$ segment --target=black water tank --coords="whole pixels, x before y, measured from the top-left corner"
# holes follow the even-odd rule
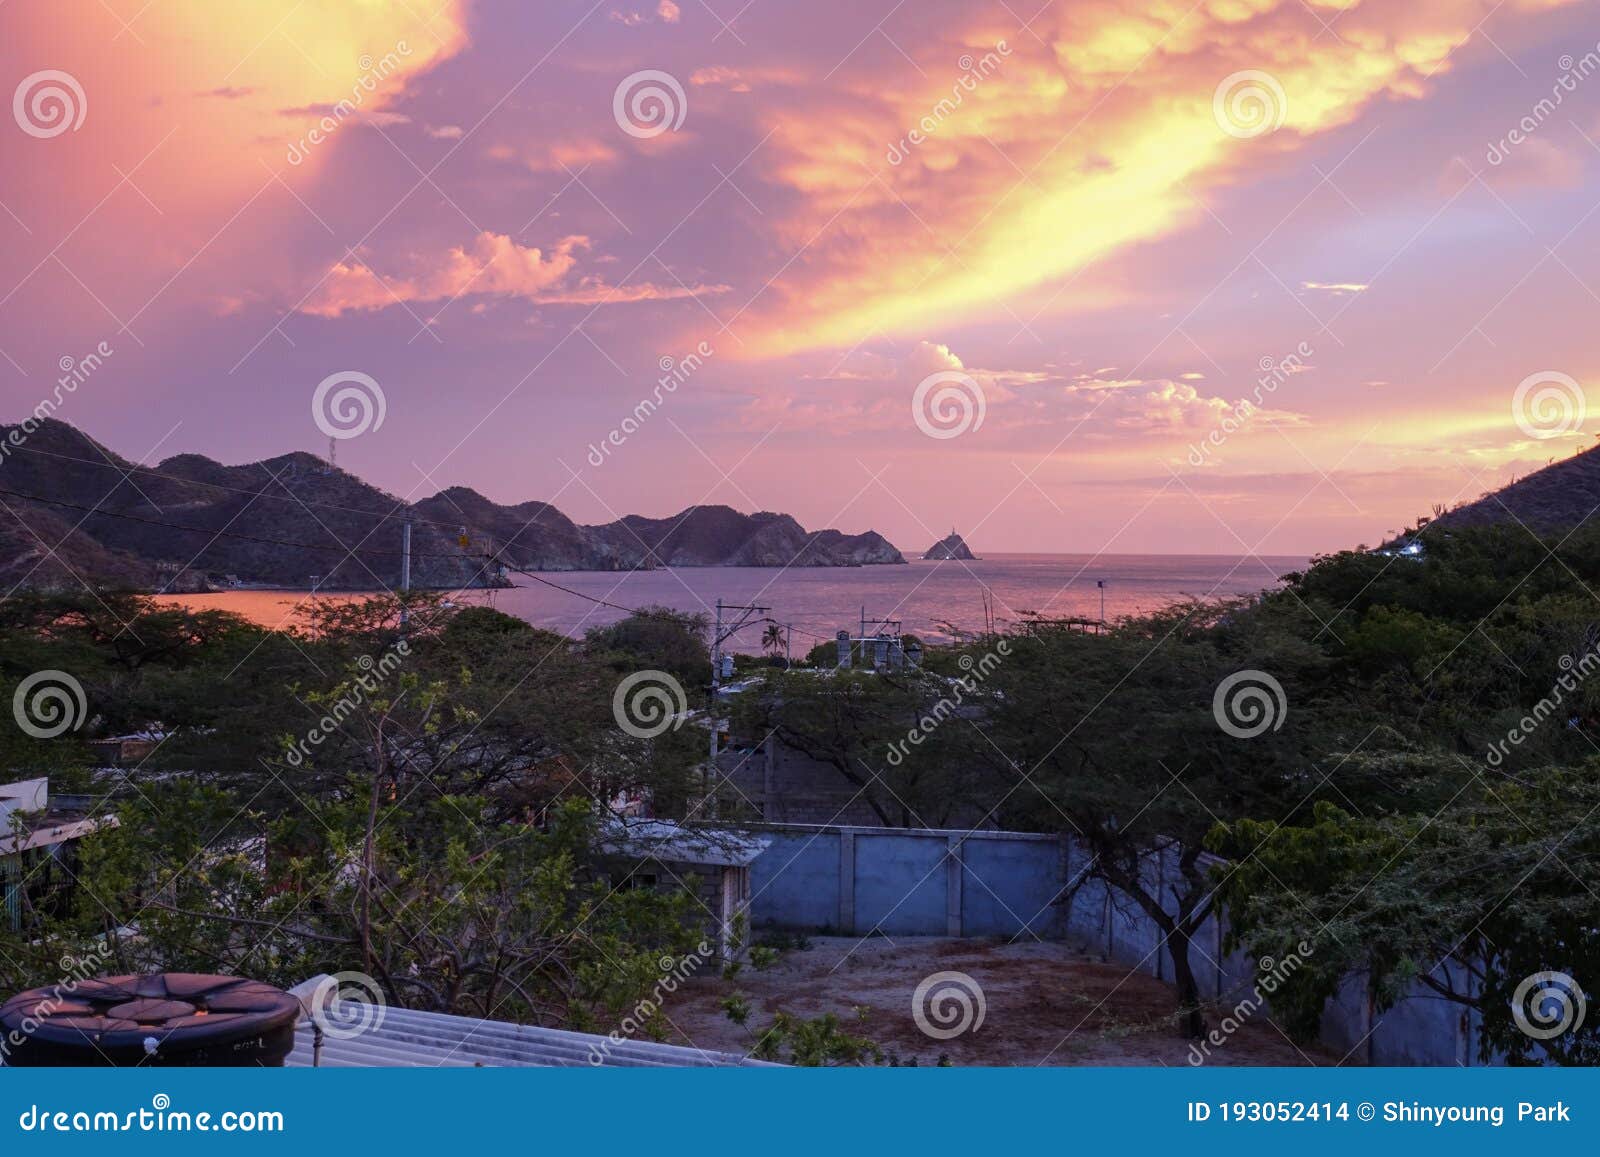
[[[219,975],[165,973],[102,978],[24,991],[0,1005],[0,1033],[9,1049],[6,1064],[22,1067],[67,1066],[159,1066],[196,1067],[280,1066],[292,1048],[301,1006],[295,997],[262,982]]]

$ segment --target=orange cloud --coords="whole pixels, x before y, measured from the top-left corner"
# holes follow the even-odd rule
[[[1134,244],[1173,233],[1198,219],[1192,188],[1225,182],[1307,137],[1347,124],[1378,96],[1417,98],[1496,4],[1493,0],[1415,0],[1404,5],[1319,4],[1338,19],[1332,36],[1299,0],[1089,0],[1038,18],[1030,35],[988,14],[946,40],[920,46],[916,67],[877,63],[871,74],[775,109],[765,163],[770,178],[803,194],[781,225],[782,240],[807,258],[752,306],[742,355],[767,356],[854,344],[873,334],[896,337],[994,308],[993,303],[1054,283]],[[1067,305],[1043,294],[1045,309]]]
[[[654,300],[671,300],[727,291],[728,286],[658,286],[647,282],[614,288],[595,278],[574,279],[579,252],[590,247],[589,238],[579,235],[565,237],[549,250],[519,245],[508,236],[485,231],[476,236],[470,246],[454,246],[440,258],[413,260],[414,274],[382,277],[363,261],[337,262],[300,311],[315,316],[336,317],[348,312],[376,311],[401,303],[449,300],[470,295],[513,297],[544,304],[612,304]]]

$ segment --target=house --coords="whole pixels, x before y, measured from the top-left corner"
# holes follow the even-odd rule
[[[0,920],[13,931],[22,928],[24,908],[52,912],[65,909],[75,882],[76,845],[79,840],[103,828],[116,826],[115,816],[91,816],[92,801],[85,796],[50,796],[48,778],[42,777],[0,786],[0,916]]]
[[[148,730],[128,734],[89,740],[89,746],[97,755],[103,767],[125,767],[136,766],[147,758],[166,739],[166,732],[158,730]]]
[[[771,844],[771,839],[746,832],[710,827],[687,827],[671,821],[611,819],[602,830],[601,846],[612,862],[614,887],[656,887],[687,886],[698,897],[708,916],[708,934],[715,936],[722,959],[735,960],[743,950],[752,894],[750,865]]]

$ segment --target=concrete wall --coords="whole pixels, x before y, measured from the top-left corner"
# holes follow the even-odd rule
[[[1066,933],[1062,909],[1054,904],[1065,883],[1064,842],[1054,835],[823,825],[759,825],[754,828],[773,843],[752,865],[753,926],[862,935],[878,931],[891,935],[1016,936],[1058,938]]]
[[[1352,1064],[1449,1066],[1477,1064],[1477,1017],[1461,1006],[1440,998],[1419,984],[1413,984],[1411,994],[1380,1014],[1370,1004],[1364,978],[1352,975],[1325,1008],[1320,1033],[1321,1044]],[[1083,883],[1066,906],[1067,937],[1085,949],[1170,982],[1173,970],[1158,926],[1129,897],[1096,881]],[[1254,991],[1268,972],[1244,953],[1223,954],[1226,927],[1214,917],[1206,921],[1192,942],[1191,961],[1203,994],[1229,1008]],[[1163,893],[1162,880],[1178,878],[1176,847],[1147,859],[1144,871],[1145,889]],[[1082,875],[1090,859],[1086,849],[1068,840],[1069,879]],[[1460,965],[1447,961],[1439,971],[1457,970],[1457,988],[1462,985]],[[1225,862],[1205,855],[1201,863],[1217,865]],[[1167,910],[1174,913],[1176,905],[1168,899]]]
[[[1158,926],[1131,898],[1096,881],[1082,881],[1090,856],[1074,839],[1052,835],[826,825],[754,825],[773,844],[752,864],[752,926],[860,935],[1032,936],[1073,941],[1085,950],[1171,983],[1173,970]],[[1420,987],[1382,1014],[1373,1011],[1362,978],[1352,976],[1324,1012],[1320,1041],[1346,1063],[1385,1065],[1470,1065],[1478,1063],[1476,1016]],[[1193,939],[1191,958],[1203,994],[1226,1008],[1253,994],[1265,976],[1257,961],[1239,952],[1224,954],[1225,927],[1212,917]],[[1163,880],[1177,878],[1177,848],[1147,858],[1144,870],[1146,889],[1163,895]]]

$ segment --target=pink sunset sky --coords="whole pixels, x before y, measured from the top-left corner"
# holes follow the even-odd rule
[[[813,0],[333,0],[222,5],[209,0],[12,0],[0,6],[0,52],[13,115],[0,123],[0,421],[17,422],[54,390],[63,360],[111,350],[57,412],[123,455],[149,463],[187,451],[235,463],[329,445],[312,412],[317,383],[346,370],[370,376],[384,396],[383,424],[338,443],[339,465],[413,501],[459,483],[501,502],[546,499],[585,523],[712,502],[793,513],[805,526],[880,531],[909,552],[957,527],[982,550],[1299,554],[1374,542],[1439,503],[1465,500],[1594,442],[1582,418],[1600,311],[1600,21],[1594,5],[1548,0]],[[661,365],[710,351],[664,390]]]

